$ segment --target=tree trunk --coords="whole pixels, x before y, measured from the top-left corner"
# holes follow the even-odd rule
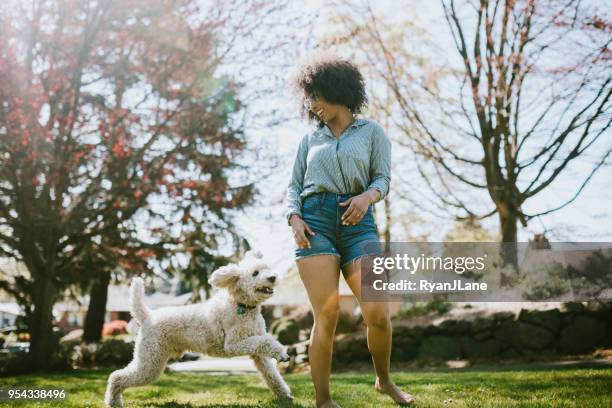
[[[385,242],[388,243],[391,241],[391,223],[392,219],[391,214],[391,210],[390,201],[388,196],[387,195],[384,199],[384,205],[385,223],[385,227],[384,234],[383,234]]]
[[[30,334],[30,348],[29,352],[30,362],[34,368],[45,369],[49,368],[50,355],[52,354],[54,347],[52,335],[52,309],[58,294],[58,288],[45,276],[35,276],[34,286],[33,309],[31,317],[29,330]]]
[[[103,326],[105,318],[108,290],[111,277],[110,271],[103,271],[96,275],[90,293],[90,298],[84,324],[83,341],[87,343],[98,342],[101,340]]]
[[[502,251],[501,250],[502,266],[508,266],[513,268],[515,277],[518,273],[517,235],[517,215],[512,211],[500,211],[499,214]],[[502,275],[501,278],[501,285],[507,285],[512,280],[510,276]]]
[[[390,202],[388,194],[384,199],[385,228],[383,234],[384,239],[385,243],[385,251],[388,252],[390,251],[391,233],[391,227],[392,219]]]

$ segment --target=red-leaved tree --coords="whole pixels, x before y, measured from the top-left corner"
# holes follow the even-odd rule
[[[214,2],[208,13],[199,9],[196,0],[140,0],[108,1],[57,0],[7,3],[0,7],[0,226],[0,255],[25,263],[30,276],[0,277],[1,287],[13,294],[27,310],[31,340],[30,354],[36,366],[45,367],[54,345],[51,341],[53,305],[65,288],[87,279],[88,269],[99,265],[104,275],[119,265],[124,271],[141,272],[147,259],[159,259],[190,244],[184,239],[199,230],[212,237],[229,226],[228,210],[244,207],[254,194],[253,182],[238,166],[246,145],[239,114],[243,108],[234,82],[216,72],[228,48],[234,39],[218,38],[219,28],[227,29],[232,13],[243,14],[253,20],[270,12],[264,2]]]

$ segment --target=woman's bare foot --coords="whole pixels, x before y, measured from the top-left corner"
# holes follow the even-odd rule
[[[336,402],[330,399],[320,404],[317,404],[317,408],[341,408]]]
[[[391,381],[383,383],[377,378],[375,383],[375,387],[376,391],[389,395],[397,404],[402,405],[406,405],[411,404],[415,402],[415,398],[411,395],[402,391]]]

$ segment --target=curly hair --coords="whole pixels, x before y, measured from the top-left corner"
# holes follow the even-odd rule
[[[323,127],[324,123],[314,114],[304,107],[304,101],[308,98],[322,97],[332,104],[344,105],[354,114],[360,113],[367,104],[367,97],[363,77],[356,65],[347,60],[326,52],[318,52],[311,55],[298,69],[295,73],[292,82],[294,92],[298,95],[298,99],[300,103],[300,112],[302,116],[317,122],[319,127]]]

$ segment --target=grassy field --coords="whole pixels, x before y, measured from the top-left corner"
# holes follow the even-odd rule
[[[551,370],[510,368],[501,370],[447,370],[395,372],[394,376],[396,383],[416,396],[418,407],[612,407],[612,367],[601,368],[576,368]],[[158,381],[151,385],[126,391],[124,397],[125,407],[178,407],[183,408],[206,407],[314,407],[314,396],[309,374],[293,374],[284,376],[295,394],[295,401],[283,403],[275,400],[256,375],[224,375],[214,376],[195,373],[165,373]],[[106,379],[110,370],[93,370],[89,371],[0,378],[0,387],[66,388],[68,395],[67,400],[60,402],[40,402],[35,406],[48,407],[101,407]],[[334,399],[345,408],[364,407],[393,407],[391,400],[373,390],[373,373],[334,373],[332,377],[332,391]],[[15,403],[6,406],[23,407],[36,405],[31,403]]]

